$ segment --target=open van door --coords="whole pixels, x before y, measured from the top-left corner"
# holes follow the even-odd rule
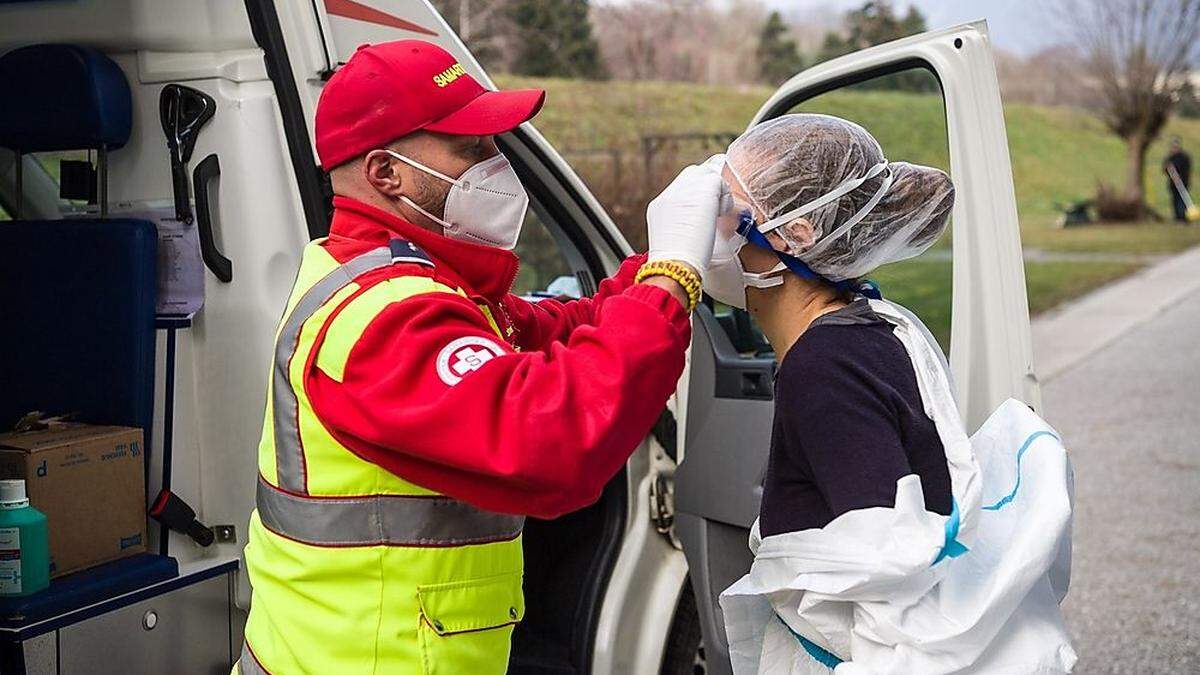
[[[950,361],[960,410],[969,431],[974,431],[994,408],[1011,396],[1039,408],[1039,390],[1032,368],[1030,329],[1017,213],[1000,92],[984,21],[918,35],[844,56],[801,72],[778,89],[756,115],[751,125],[781,116],[817,96],[878,78],[916,69],[932,74],[940,85],[944,99],[950,173],[958,194],[953,211],[951,339]],[[690,376],[686,383],[686,417],[682,420],[683,458],[676,475],[676,531],[686,553],[710,673],[729,673],[728,650],[718,598],[721,591],[748,571],[752,558],[747,546],[749,529],[758,513],[771,433],[774,355],[763,352],[746,316],[701,308],[695,319]]]

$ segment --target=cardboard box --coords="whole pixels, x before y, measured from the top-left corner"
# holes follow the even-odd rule
[[[0,434],[0,478],[24,478],[32,505],[47,516],[52,578],[106,562],[145,551],[147,518],[145,502],[143,434],[140,428],[75,424],[53,424],[48,429]]]

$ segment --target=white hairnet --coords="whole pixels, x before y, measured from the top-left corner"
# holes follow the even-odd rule
[[[808,219],[811,229],[796,220],[772,230],[781,236],[790,252],[818,273],[834,281],[861,277],[879,266],[919,255],[935,242],[947,226],[955,192],[949,177],[939,169],[900,162],[888,163],[877,141],[861,126],[836,117],[813,114],[789,114],[752,127],[730,145],[725,160],[761,214],[756,214],[761,224],[822,197],[842,185],[869,176],[857,188],[796,218]],[[837,231],[877,197],[878,201],[858,222]],[[890,178],[890,185],[878,195]]]

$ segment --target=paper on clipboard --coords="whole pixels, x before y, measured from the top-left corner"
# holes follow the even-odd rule
[[[202,261],[198,230],[195,223],[187,224],[176,219],[173,207],[164,207],[113,214],[126,218],[147,220],[155,224],[158,232],[156,314],[191,317],[202,308],[204,301],[204,266]]]

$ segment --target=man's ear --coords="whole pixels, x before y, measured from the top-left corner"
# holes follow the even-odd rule
[[[379,193],[393,197],[400,197],[403,180],[398,162],[386,152],[382,150],[372,150],[363,158],[362,169],[364,179]]]

